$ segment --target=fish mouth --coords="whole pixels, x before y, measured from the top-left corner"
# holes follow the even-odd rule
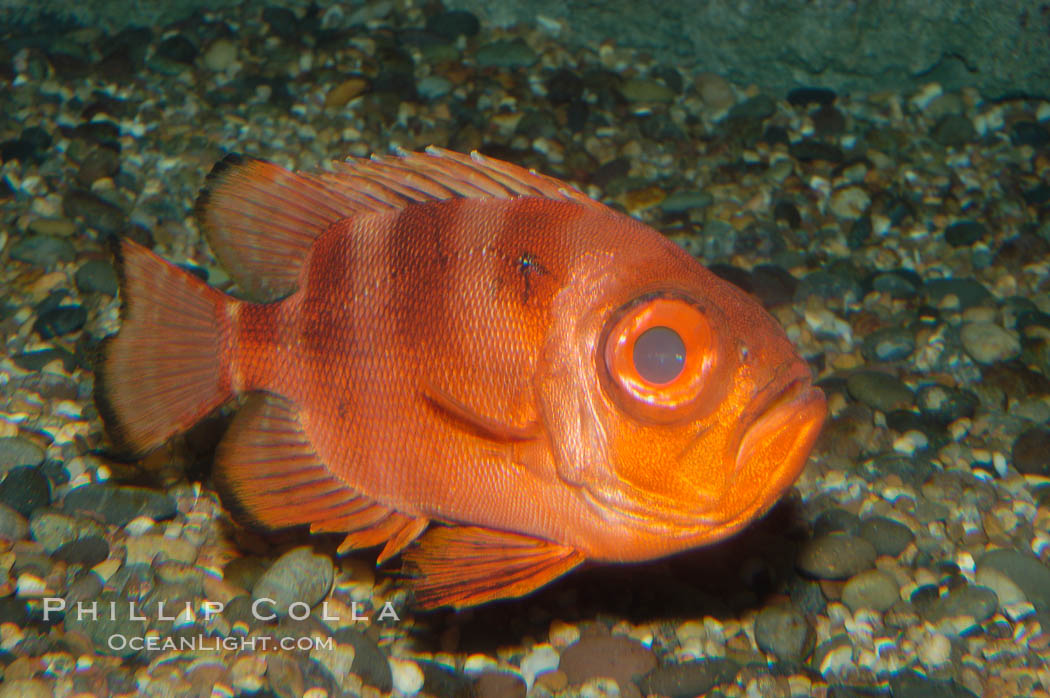
[[[823,424],[827,411],[825,393],[812,386],[809,378],[798,378],[792,382],[769,402],[747,428],[740,440],[736,455],[735,483],[754,493],[753,500],[741,505],[742,517],[749,518],[760,512],[753,510],[770,507],[800,475]]]

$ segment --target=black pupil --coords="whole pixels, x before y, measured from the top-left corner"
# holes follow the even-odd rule
[[[668,327],[658,326],[649,329],[639,336],[634,345],[633,356],[635,368],[642,378],[651,384],[664,384],[670,382],[679,376],[683,369],[685,358],[685,345],[678,333]]]

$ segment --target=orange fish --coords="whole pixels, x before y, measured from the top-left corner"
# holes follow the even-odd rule
[[[308,524],[312,532],[346,533],[339,552],[381,544],[380,563],[403,550],[419,605],[461,607],[529,593],[588,560],[626,562],[652,559],[724,538],[765,512],[799,476],[826,415],[825,398],[777,322],[748,295],[712,274],[660,233],[585,196],[565,183],[500,161],[430,148],[426,153],[335,162],[332,173],[294,173],[263,161],[230,156],[214,169],[197,204],[198,219],[214,253],[250,301],[225,295],[134,242],[123,240],[118,253],[124,307],[122,330],[104,343],[95,397],[114,443],[139,453],[154,448],[238,395],[248,395],[216,451],[215,479],[258,523],[271,528]]]

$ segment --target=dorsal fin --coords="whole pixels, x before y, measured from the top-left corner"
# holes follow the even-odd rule
[[[196,205],[196,216],[218,261],[252,300],[272,301],[295,291],[300,268],[314,240],[334,222],[365,213],[394,210],[413,204],[458,197],[506,199],[527,196],[573,201],[595,207],[602,205],[562,181],[474,153],[469,156],[430,146],[426,152],[356,158],[333,163],[333,172],[296,173],[264,161],[232,154],[217,164],[209,175]]]

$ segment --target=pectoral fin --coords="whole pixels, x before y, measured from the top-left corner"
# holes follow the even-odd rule
[[[472,526],[441,526],[430,530],[421,540],[419,545],[404,553],[405,571],[412,577],[416,601],[424,610],[448,605],[459,608],[475,605],[498,599],[520,597],[567,573],[585,560],[583,554],[573,548],[528,536]]]
[[[295,405],[279,396],[267,393],[258,393],[251,396],[234,418],[216,453],[216,478],[222,490],[232,494],[243,512],[264,526],[272,528],[309,524],[312,533],[335,532],[347,534],[338,552],[386,543],[377,561],[382,562],[405,547],[426,528],[428,520],[395,511],[354,490],[351,485],[332,474],[316,454],[301,426]]]

